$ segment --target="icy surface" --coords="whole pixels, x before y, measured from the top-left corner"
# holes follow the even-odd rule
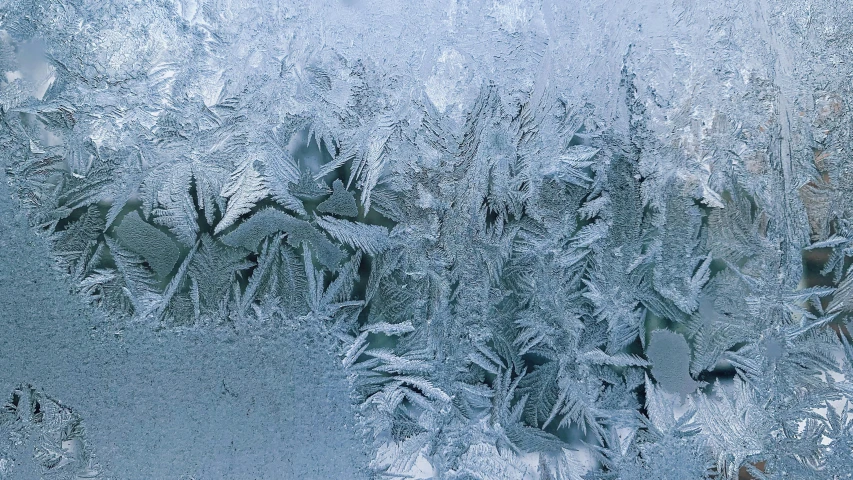
[[[380,478],[517,479],[702,478],[832,478],[853,468],[847,401],[852,394],[849,320],[853,302],[850,141],[851,9],[837,1],[524,1],[346,2],[165,1],[156,3],[15,0],[0,8],[0,135],[10,197],[3,218],[30,225],[32,238],[11,227],[3,298],[10,335],[3,335],[8,391],[25,384],[78,408],[100,468],[121,479],[152,469],[188,475],[281,478],[341,478],[371,474]],[[45,321],[23,310],[44,303]],[[227,443],[234,428],[242,448]]]
[[[0,400],[4,407],[23,378],[42,394],[59,402],[77,414],[85,427],[85,445],[95,458],[100,479],[303,478],[367,478],[363,471],[369,461],[351,411],[346,379],[326,347],[309,333],[285,332],[256,339],[222,332],[154,332],[150,327],[121,324],[104,317],[68,291],[68,282],[52,272],[48,244],[33,235],[4,183],[0,184],[0,250],[13,253],[0,261],[0,317],[5,325],[0,340]],[[8,414],[0,412],[0,461],[15,461],[0,468],[0,479],[11,480],[42,478],[40,467],[34,460],[33,443],[14,445],[7,457],[10,430],[4,422]],[[65,469],[72,477],[49,475],[45,478],[74,478],[76,467]]]

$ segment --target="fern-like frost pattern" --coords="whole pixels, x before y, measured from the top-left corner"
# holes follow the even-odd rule
[[[429,17],[390,2],[382,8],[355,2],[334,5],[174,1],[149,3],[12,0],[0,8],[0,131],[8,180],[35,230],[50,242],[57,267],[79,293],[116,322],[143,322],[155,329],[228,329],[243,334],[273,335],[280,328],[316,328],[333,346],[350,379],[354,407],[374,456],[369,468],[375,478],[508,479],[839,479],[853,471],[851,316],[853,301],[853,179],[850,167],[851,13],[834,2],[657,2],[564,6],[560,2],[458,1],[431,4]],[[36,459],[45,468],[97,476],[95,463],[82,443],[77,416],[29,387],[21,387],[0,417],[13,445],[39,438]],[[50,407],[65,425],[37,435],[33,402]],[[0,453],[0,478],[10,468],[6,446]]]

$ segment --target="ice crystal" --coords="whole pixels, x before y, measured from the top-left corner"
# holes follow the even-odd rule
[[[43,477],[62,479],[98,478],[100,474],[98,465],[90,448],[87,444],[82,419],[69,408],[29,385],[22,385],[14,390],[0,413],[0,479],[31,478]]]

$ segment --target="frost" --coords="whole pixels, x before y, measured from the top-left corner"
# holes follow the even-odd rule
[[[337,178],[332,186],[332,195],[317,206],[317,211],[324,213],[331,213],[346,217],[356,217],[358,214],[358,209],[356,201],[352,194],[345,189],[341,180]]]
[[[651,373],[663,390],[673,393],[678,393],[683,396],[692,393],[699,384],[689,376],[690,348],[684,337],[678,334],[664,330],[655,330],[652,334],[646,353],[652,365]]]
[[[140,255],[150,265],[152,270],[160,277],[165,277],[171,273],[179,257],[178,249],[170,237],[143,220],[139,214],[132,214],[124,217],[122,221],[114,228],[114,233],[119,242],[129,250]]]
[[[29,478],[48,478],[67,479],[100,478],[99,466],[87,442],[82,419],[69,408],[29,385],[22,385],[14,390],[0,413],[0,479]]]
[[[376,456],[369,467],[376,478],[714,478],[820,478],[852,468],[846,401],[853,399],[850,322],[853,300],[853,179],[849,165],[850,85],[849,12],[834,3],[634,2],[564,5],[559,2],[479,1],[432,4],[422,12],[402,4],[273,5],[268,2],[166,2],[132,5],[15,1],[0,8],[0,129],[9,181],[33,228],[50,242],[57,266],[74,289],[121,325],[132,320],[168,334],[184,330],[231,331],[267,339],[284,327],[305,329],[333,348],[350,379],[354,408]]]

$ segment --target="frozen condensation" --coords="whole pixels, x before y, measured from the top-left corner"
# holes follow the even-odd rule
[[[366,467],[377,478],[511,479],[716,478],[834,478],[853,469],[850,400],[853,227],[853,178],[850,163],[852,10],[839,1],[660,1],[608,2],[434,1],[415,7],[406,2],[321,2],[165,1],[156,3],[11,0],[0,9],[0,129],[8,181],[35,232],[50,242],[54,263],[69,285],[115,325],[143,325],[158,333],[211,332],[210,349],[221,331],[270,339],[284,327],[309,332],[334,351],[372,459]]]

